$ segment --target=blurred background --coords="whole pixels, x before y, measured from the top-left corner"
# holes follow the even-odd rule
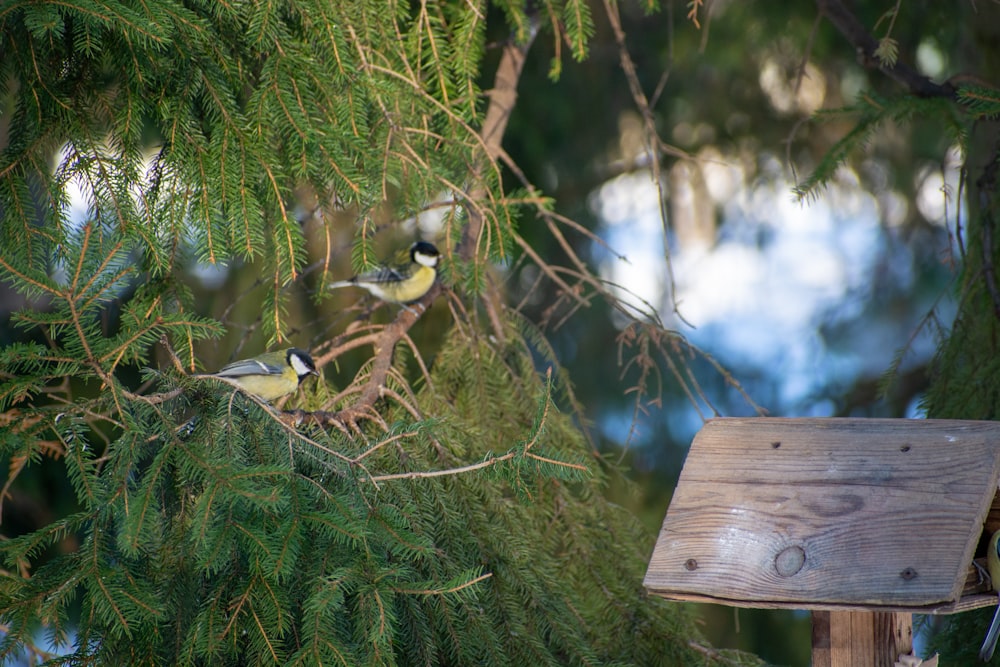
[[[603,449],[621,455],[641,490],[621,490],[619,501],[632,507],[653,532],[659,529],[691,439],[708,417],[758,414],[758,406],[772,416],[918,417],[936,342],[954,318],[955,231],[963,216],[959,182],[962,155],[941,128],[914,122],[881,128],[864,152],[849,157],[830,186],[817,197],[799,200],[792,191],[854,123],[850,114],[826,113],[898,86],[858,64],[854,49],[826,22],[817,23],[816,3],[722,2],[701,7],[698,30],[686,15],[694,3],[664,3],[662,14],[647,15],[633,4],[621,4],[625,39],[667,151],[695,159],[666,158],[655,181],[643,120],[624,79],[615,35],[600,21],[591,57],[581,65],[565,61],[557,82],[548,79],[555,49],[540,39],[531,55],[506,146],[531,181],[555,198],[559,211],[587,225],[608,245],[582,240],[579,247],[626,302],[652,305],[664,322],[724,367],[743,388],[745,396],[704,357],[686,357],[704,394],[691,396],[671,376],[662,377],[663,400],[635,418],[635,403],[623,391],[637,379],[635,367],[622,374],[616,344],[623,323],[612,313],[590,308],[547,330],[568,369]],[[937,82],[950,78],[976,61],[969,28],[975,17],[974,3],[906,3],[891,29],[903,59]],[[749,649],[775,664],[809,665],[809,614],[698,606],[707,637],[717,646]],[[856,2],[851,7],[875,36],[885,35],[891,3]],[[530,269],[511,279],[513,292],[535,285]],[[533,319],[543,319],[551,299],[535,293]],[[541,232],[535,239],[555,262],[561,250]]]
[[[679,350],[700,392],[665,372],[639,407],[630,392],[639,370],[620,364],[619,342],[625,322],[604,304],[553,316],[556,295],[531,264],[514,261],[498,268],[513,304],[541,326],[572,379],[593,439],[614,460],[620,459],[636,485],[610,488],[615,500],[632,508],[650,529],[650,552],[691,439],[706,419],[718,415],[920,417],[927,367],[940,335],[953,321],[956,236],[963,214],[959,177],[962,155],[946,132],[919,120],[880,128],[864,151],[849,157],[828,189],[801,201],[792,191],[854,123],[851,116],[828,112],[898,86],[857,63],[854,49],[827,23],[817,21],[817,4],[715,0],[706,4],[665,2],[660,13],[648,14],[639,3],[621,3],[622,28],[667,158],[654,171],[645,122],[622,73],[621,52],[599,2],[594,7],[596,33],[589,58],[578,64],[550,34],[542,33],[529,53],[504,147],[529,181],[555,200],[555,209],[597,235],[569,234],[568,239],[623,301],[654,310],[663,323],[699,349],[701,355]],[[908,2],[890,22],[901,57],[938,82],[975,64],[975,2]],[[224,322],[227,336],[200,344],[196,356],[209,371],[234,358],[260,352],[258,279],[250,266],[209,266],[192,260],[187,278],[204,314]],[[740,610],[699,605],[706,636],[717,646],[747,649],[776,664],[805,665],[809,662],[809,616],[805,613]],[[289,305],[292,317],[326,326],[289,332],[293,344],[314,347],[354,316],[339,311],[359,295],[339,294],[316,302],[317,272],[308,271]],[[519,229],[548,263],[566,262],[564,251],[540,223],[526,217]],[[338,228],[331,251],[342,278],[349,274],[354,219],[324,221]],[[853,9],[874,35],[886,34],[892,3],[856,2]],[[24,305],[0,284],[0,344],[21,336],[9,326],[11,312]],[[8,508],[28,525],[48,522],[32,513],[63,513],[58,505],[21,504]],[[335,384],[351,377],[368,352],[342,358],[326,377]],[[58,499],[61,480],[43,473],[35,481],[42,496]],[[420,337],[447,309],[439,308],[412,331],[422,350],[435,344]],[[412,220],[405,233],[433,236],[434,220]],[[491,50],[482,78],[491,82],[498,49]],[[506,39],[500,14],[492,24],[498,41]],[[509,191],[525,183],[509,174]]]

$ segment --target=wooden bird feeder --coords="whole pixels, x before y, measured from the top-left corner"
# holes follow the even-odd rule
[[[947,614],[997,604],[986,577],[971,565],[982,535],[1000,528],[1000,506],[994,503],[1000,477],[1000,422],[946,420],[725,418],[710,420],[694,438],[649,564],[644,584],[651,593],[671,599],[760,608],[790,608],[813,610],[813,666],[893,665],[899,656],[912,653],[912,613]]]

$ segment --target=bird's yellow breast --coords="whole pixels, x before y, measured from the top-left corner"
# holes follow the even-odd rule
[[[414,301],[422,297],[431,287],[436,277],[435,269],[421,265],[406,279],[396,284],[383,285],[382,288],[389,300],[401,303]]]
[[[299,383],[297,373],[289,366],[279,375],[250,375],[232,378],[230,380],[241,387],[244,391],[255,395],[269,402],[295,391]]]

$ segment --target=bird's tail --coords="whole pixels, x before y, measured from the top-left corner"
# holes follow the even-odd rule
[[[1000,606],[998,606],[994,614],[994,616],[988,631],[981,647],[979,654],[980,659],[985,662],[989,661],[992,657],[1000,634]]]
[[[348,280],[343,280],[328,284],[326,289],[335,289],[343,287],[352,286],[356,284],[355,279],[350,279]]]

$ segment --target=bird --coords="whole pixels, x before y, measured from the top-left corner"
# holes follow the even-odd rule
[[[1000,594],[1000,530],[994,532],[989,542],[987,557],[987,568],[991,581],[991,587]],[[1000,605],[998,605],[992,621],[979,652],[979,658],[985,662],[992,658],[1000,631]]]
[[[418,300],[430,290],[436,279],[440,253],[434,245],[428,242],[420,241],[413,244],[409,250],[409,262],[395,265],[383,265],[349,279],[332,283],[327,288],[332,289],[349,286],[355,286],[363,288],[381,300],[387,302],[405,305]]]
[[[285,350],[265,353],[252,358],[236,361],[207,376],[225,379],[235,384],[243,390],[260,398],[267,402],[271,402],[296,390],[305,378],[311,375],[320,376],[309,353],[297,348],[289,348]]]

